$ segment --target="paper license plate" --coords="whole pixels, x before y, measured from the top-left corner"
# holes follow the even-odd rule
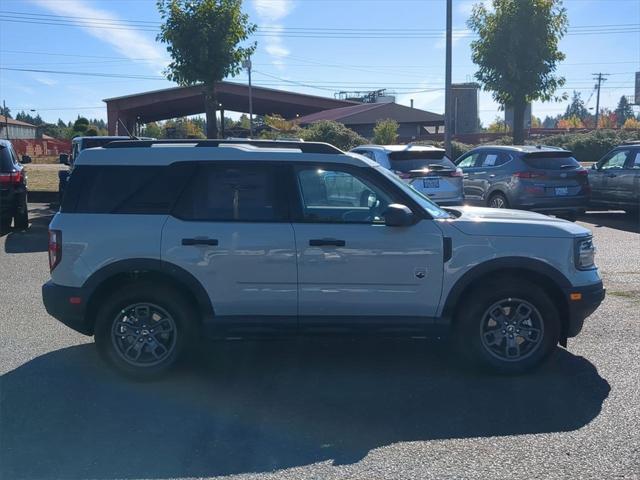
[[[437,177],[433,178],[424,178],[423,181],[423,187],[427,189],[435,189],[439,188],[439,179],[440,178]]]
[[[556,188],[555,189],[555,195],[558,196],[564,196],[568,195],[568,187],[558,187]]]

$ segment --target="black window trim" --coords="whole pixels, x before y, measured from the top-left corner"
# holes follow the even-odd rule
[[[432,220],[431,215],[427,212],[407,194],[382,175],[376,172],[375,168],[367,166],[357,166],[348,164],[327,162],[290,162],[288,186],[287,190],[290,196],[289,204],[291,208],[291,224],[298,224],[354,225],[385,225],[371,222],[360,222],[352,221],[348,222],[338,221],[318,221],[305,219],[303,213],[303,204],[300,191],[298,185],[297,170],[301,168],[316,168],[342,171],[353,174],[357,173],[366,178],[387,191],[391,193],[392,197],[400,199],[400,202],[412,210],[418,221],[423,219]]]

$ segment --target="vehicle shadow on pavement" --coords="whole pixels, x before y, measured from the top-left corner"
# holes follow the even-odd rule
[[[442,346],[423,341],[368,342],[273,342],[253,343],[211,343],[216,352],[198,365],[186,365],[167,378],[153,383],[135,383],[118,376],[99,361],[92,344],[67,348],[38,357],[1,377],[2,435],[0,478],[44,478],[82,479],[203,477],[241,473],[266,472],[324,462],[348,464],[360,461],[373,449],[401,442],[571,431],[586,425],[598,415],[611,388],[589,361],[559,348],[544,368],[527,376],[509,377],[470,372],[451,365],[451,358]]]
[[[595,228],[606,227],[633,233],[640,233],[640,216],[633,216],[622,212],[598,211],[592,211],[580,216],[577,220],[590,224]]]
[[[5,252],[10,254],[19,253],[30,253],[47,251],[48,245],[48,240],[47,238],[48,226],[52,219],[51,209],[43,208],[29,211],[32,216],[29,229],[23,231],[14,229],[8,232],[5,242]]]

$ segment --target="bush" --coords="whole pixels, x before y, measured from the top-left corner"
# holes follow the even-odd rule
[[[303,140],[308,141],[326,142],[335,146],[343,150],[348,150],[357,146],[368,143],[366,139],[354,131],[348,128],[343,124],[333,121],[324,120],[316,122],[302,129],[298,132]]]
[[[398,136],[398,132],[399,126],[398,122],[392,119],[386,119],[384,120],[378,120],[374,128],[373,132],[374,134],[373,143],[380,145],[385,145],[392,144],[396,143]]]
[[[556,135],[542,138],[530,143],[541,144],[560,147],[572,151],[577,160],[583,162],[591,162],[596,161],[614,147],[626,141],[640,140],[640,132],[635,131],[615,130],[600,130],[587,133],[568,134]]]

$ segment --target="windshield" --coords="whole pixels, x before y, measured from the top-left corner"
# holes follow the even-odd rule
[[[445,156],[445,152],[440,150],[430,151],[419,150],[409,151],[403,150],[389,153],[389,157],[392,170],[403,173],[408,173],[412,171],[428,169],[435,166],[455,170],[455,165]]]
[[[405,182],[388,170],[377,165],[375,168],[405,192],[435,219],[451,218],[451,215],[440,207],[427,197],[414,188],[409,184]]]

